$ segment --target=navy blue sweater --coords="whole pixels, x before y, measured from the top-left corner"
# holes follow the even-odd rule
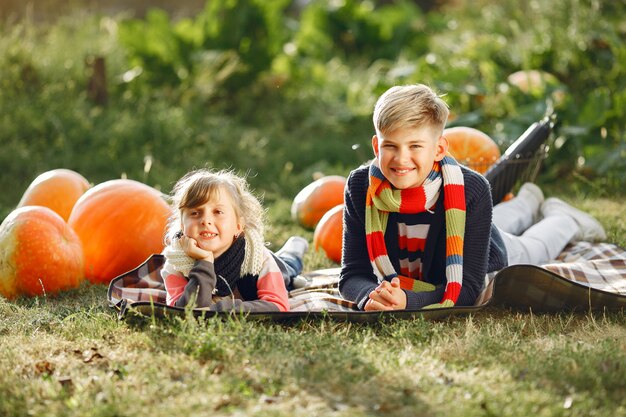
[[[472,306],[484,285],[486,273],[501,269],[507,265],[506,249],[497,228],[492,224],[492,203],[489,185],[483,176],[462,166],[465,185],[466,211],[466,223],[463,253],[463,285],[456,306]],[[370,292],[378,286],[377,279],[373,272],[366,245],[365,218],[365,204],[368,185],[369,166],[362,166],[350,173],[345,190],[345,198],[342,264],[339,288],[343,297],[357,303],[362,310],[367,301]],[[413,224],[426,223],[430,225],[422,258],[422,274],[424,281],[434,284],[437,290],[429,292],[416,292],[405,290],[408,310],[419,309],[427,305],[440,302],[443,296],[446,280],[445,268],[446,248],[446,233],[442,191],[435,207],[434,213],[406,214],[390,213],[385,234],[385,241],[389,257],[396,271],[400,273],[398,249],[398,223]]]

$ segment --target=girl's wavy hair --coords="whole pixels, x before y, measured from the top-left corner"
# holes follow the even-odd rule
[[[216,198],[221,191],[227,191],[234,203],[234,207],[238,220],[243,219],[245,235],[246,230],[256,230],[260,236],[264,236],[265,220],[266,213],[261,203],[251,191],[246,179],[229,170],[214,171],[207,169],[199,169],[190,172],[183,176],[174,186],[171,193],[172,214],[168,221],[164,244],[169,245],[181,229],[182,209],[197,207]]]

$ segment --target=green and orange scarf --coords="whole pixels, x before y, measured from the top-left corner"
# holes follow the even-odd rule
[[[398,275],[389,259],[384,237],[390,212],[407,213],[418,213],[431,210],[437,201],[443,184],[445,218],[446,226],[446,285],[441,303],[429,305],[423,308],[441,308],[454,306],[461,291],[463,276],[463,248],[466,214],[464,180],[460,166],[452,157],[446,156],[439,162],[435,162],[429,175],[421,186],[402,190],[394,189],[380,169],[376,159],[371,165],[369,171],[369,185],[366,200],[365,224],[368,253],[375,274],[380,282],[398,277],[401,288],[418,292],[425,291],[432,291],[435,287],[431,284],[411,278]]]

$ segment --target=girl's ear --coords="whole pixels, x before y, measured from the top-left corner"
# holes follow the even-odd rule
[[[448,151],[449,143],[447,139],[444,135],[441,135],[437,140],[435,151],[435,161],[440,161],[447,155]]]
[[[237,231],[236,236],[238,237],[243,232],[245,227],[245,223],[243,219],[240,219],[237,224],[237,228],[236,229]]]

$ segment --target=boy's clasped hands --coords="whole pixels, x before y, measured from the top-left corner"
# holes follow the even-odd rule
[[[394,277],[391,282],[384,280],[369,294],[369,298],[364,307],[364,311],[377,311],[402,310],[406,308],[407,300],[405,292],[400,287],[400,281],[398,277]]]

